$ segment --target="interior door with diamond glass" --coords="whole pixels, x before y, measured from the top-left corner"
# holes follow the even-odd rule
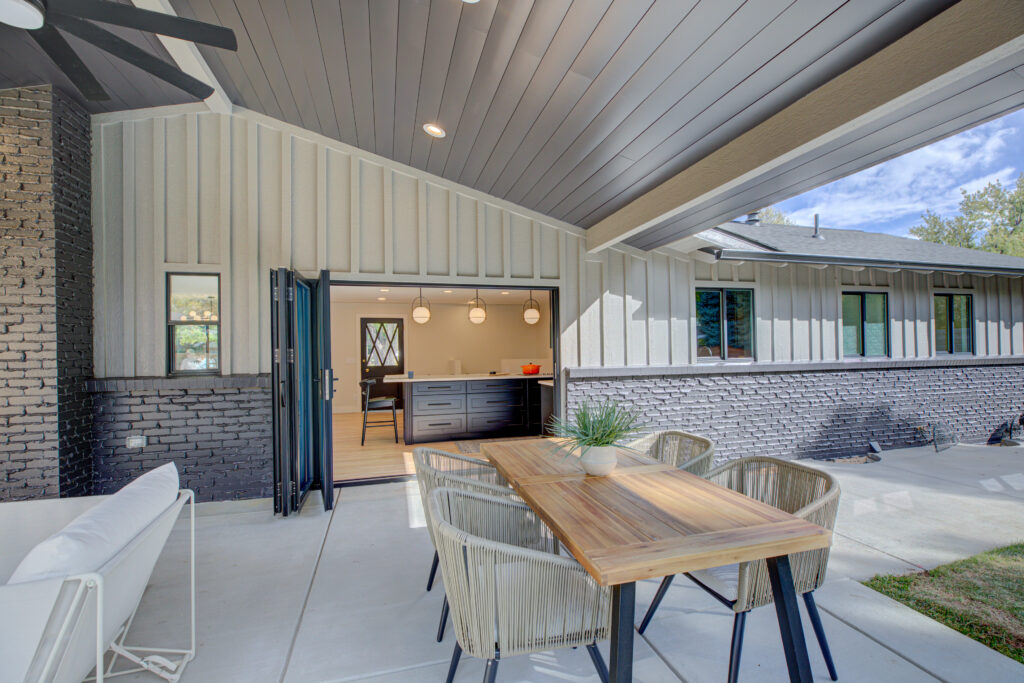
[[[366,379],[377,379],[377,383],[371,387],[371,398],[395,396],[397,408],[402,409],[401,383],[384,384],[383,379],[386,375],[404,374],[404,337],[403,320],[399,318],[361,318],[360,323],[361,351],[361,378]]]

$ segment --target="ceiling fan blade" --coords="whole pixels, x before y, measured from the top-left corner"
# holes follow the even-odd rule
[[[51,12],[47,14],[48,20],[55,25],[91,44],[119,58],[136,66],[204,101],[215,91],[212,87],[154,56],[131,43],[101,28],[81,19]]]
[[[132,28],[234,51],[237,51],[237,42],[233,31],[227,28],[182,17],[174,16],[106,0],[49,0],[47,3],[48,11],[85,19]]]
[[[83,96],[90,101],[108,101],[110,97],[65,39],[55,28],[47,24],[38,29],[27,32],[53,61],[67,76]]]

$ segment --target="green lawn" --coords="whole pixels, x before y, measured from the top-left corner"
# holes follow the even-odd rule
[[[1024,542],[997,549],[917,574],[903,576],[877,575],[864,584],[1024,664]]]

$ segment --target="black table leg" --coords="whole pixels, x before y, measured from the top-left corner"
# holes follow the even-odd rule
[[[790,681],[794,683],[810,683],[812,679],[809,661],[796,594],[794,587],[788,555],[766,559],[784,650],[789,673]]]
[[[635,610],[635,583],[631,582],[612,586],[612,617],[610,647],[610,683],[628,683],[632,681],[634,624]]]

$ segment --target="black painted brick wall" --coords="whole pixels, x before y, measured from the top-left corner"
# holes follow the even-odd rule
[[[97,391],[93,395],[93,450],[95,458],[94,489],[97,494],[112,493],[143,472],[170,461],[175,462],[181,475],[182,486],[193,489],[200,501],[238,499],[270,496],[272,492],[272,423],[270,390],[265,386],[135,389],[142,380],[128,380],[126,389]],[[149,443],[143,448],[126,448],[126,438],[135,435],[145,435]],[[150,380],[154,386],[171,387],[176,380]],[[115,380],[102,382],[109,387],[118,387]]]
[[[52,93],[53,187],[55,237],[56,347],[57,360],[58,449],[61,496],[88,495],[92,490],[91,422],[92,418],[91,398],[86,385],[93,372],[93,346],[91,190],[91,133],[89,116],[79,105],[55,89]]]
[[[90,459],[83,418],[88,421],[88,398],[84,393],[84,378],[91,374],[91,301],[90,150],[88,117],[76,104],[45,86],[0,90],[0,433],[0,500],[87,493],[90,488]],[[60,328],[79,329],[70,352],[61,353]],[[66,433],[60,430],[62,411],[70,426]]]
[[[716,462],[748,455],[767,455],[784,458],[829,457],[866,453],[868,441],[875,440],[885,449],[922,445],[927,442],[917,427],[935,423],[950,425],[961,442],[985,441],[1007,418],[1024,412],[1024,364],[1019,365],[792,372],[756,374],[679,375],[568,380],[567,393],[570,412],[579,403],[609,398],[637,406],[648,429],[680,429],[708,436],[716,442]]]

